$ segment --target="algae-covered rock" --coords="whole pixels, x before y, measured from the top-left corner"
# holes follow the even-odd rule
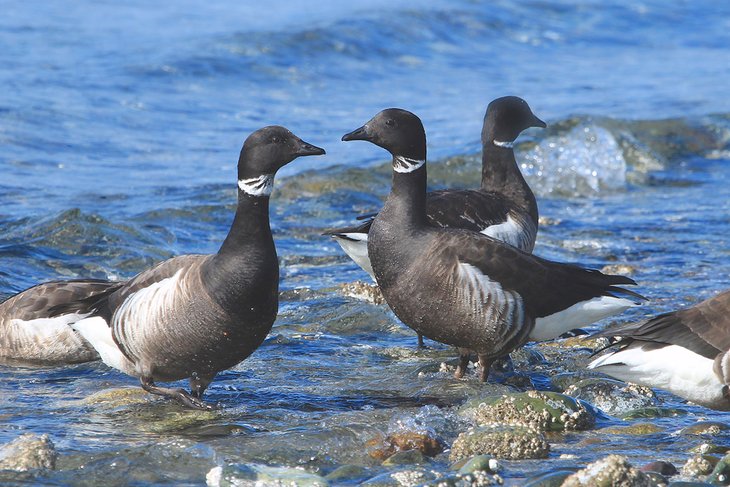
[[[593,426],[595,422],[594,416],[582,405],[574,399],[566,395],[552,392],[527,391],[529,392],[505,395],[491,404],[484,403],[479,405],[474,412],[474,420],[480,425],[499,423],[524,426],[544,431],[585,430]]]
[[[730,453],[721,458],[715,466],[713,470],[707,479],[707,481],[712,483],[713,485],[717,485],[726,486],[730,485]]]
[[[659,405],[659,401],[656,395],[650,388],[606,378],[589,378],[572,385],[565,390],[565,394],[586,401],[605,412],[609,414],[620,414],[631,410]]]
[[[705,442],[690,449],[690,453],[701,454],[724,454],[728,452],[728,447],[719,446],[712,443]]]
[[[52,442],[46,434],[42,435],[30,434],[31,433],[22,435],[8,443],[0,447],[0,470],[11,470],[21,472],[32,470],[47,469],[54,469],[58,455]]]
[[[624,456],[617,455],[611,455],[590,464],[583,469],[569,476],[562,485],[562,487],[651,487],[651,480],[647,475],[631,465]]]
[[[724,423],[712,421],[701,421],[684,428],[680,431],[680,435],[686,436],[689,435],[717,435],[723,431],[727,430],[730,427]]]
[[[628,426],[617,426],[604,428],[599,431],[602,433],[624,435],[632,435],[637,436],[653,434],[661,432],[665,430],[664,428],[652,423],[636,423]]]
[[[718,457],[713,457],[709,455],[696,455],[689,458],[682,468],[682,475],[688,477],[696,477],[708,475],[712,472],[719,461]]]
[[[299,487],[326,487],[330,485],[326,479],[318,475],[310,473],[298,468],[278,467],[273,467],[262,465],[250,465],[235,464],[215,467],[206,474],[206,484],[210,487],[236,487],[253,483],[257,485],[295,485]]]
[[[621,413],[614,414],[620,418],[626,420],[644,419],[682,416],[687,414],[686,410],[678,408],[656,407],[646,407],[631,410]]]
[[[457,461],[463,458],[484,454],[492,455],[498,458],[509,459],[547,458],[549,451],[549,445],[543,433],[532,428],[521,426],[491,425],[471,429],[459,435],[452,446],[450,457],[451,461]]]

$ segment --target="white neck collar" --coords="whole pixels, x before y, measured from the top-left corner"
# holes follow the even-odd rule
[[[426,160],[420,160],[409,158],[402,156],[394,156],[393,167],[394,170],[399,173],[409,173],[414,171],[418,169],[425,164]]]
[[[254,196],[269,196],[272,192],[273,188],[274,174],[264,174],[257,177],[238,180],[238,186],[242,192]]]
[[[514,146],[514,141],[499,141],[495,139],[494,138],[493,143],[494,145],[499,147],[512,149]]]

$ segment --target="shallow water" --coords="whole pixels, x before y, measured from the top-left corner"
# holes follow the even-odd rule
[[[383,152],[367,144],[343,144],[337,139],[385,106],[404,106],[422,116],[429,136],[431,187],[474,187],[479,173],[478,144],[482,114],[488,100],[507,93],[524,96],[551,128],[522,136],[517,157],[538,197],[543,218],[535,253],[545,257],[588,265],[629,264],[650,304],[616,319],[624,321],[698,302],[730,286],[730,102],[725,85],[730,69],[727,7],[711,2],[668,6],[661,2],[573,5],[568,2],[436,2],[427,8],[411,3],[328,2],[302,10],[293,2],[273,1],[268,11],[254,15],[246,4],[206,6],[186,1],[174,7],[79,3],[62,7],[31,2],[4,5],[0,25],[0,84],[0,229],[0,296],[4,297],[43,280],[76,277],[125,278],[173,254],[215,251],[225,235],[234,210],[236,157],[245,134],[264,124],[282,123],[329,154],[295,162],[276,183],[271,217],[282,268],[281,315],[265,344],[248,360],[217,378],[207,394],[224,408],[216,413],[194,413],[141,393],[134,380],[98,364],[51,369],[0,366],[0,444],[24,432],[48,433],[61,453],[57,470],[40,478],[55,485],[201,484],[212,467],[233,463],[299,466],[324,474],[345,463],[368,468],[354,483],[393,470],[370,458],[364,445],[370,438],[405,428],[430,431],[449,444],[465,426],[453,410],[467,399],[515,389],[499,376],[484,386],[473,377],[458,382],[439,368],[442,361],[453,363],[454,351],[429,341],[429,349],[416,350],[414,333],[400,325],[387,308],[342,295],[339,285],[368,277],[320,232],[328,227],[351,223],[353,215],[375,211],[387,193],[390,175]],[[694,406],[660,392],[664,405],[687,411],[683,416],[649,420],[665,430],[643,438],[615,434],[609,442],[591,443],[601,427],[627,423],[605,414],[594,431],[553,437],[549,466],[581,466],[610,452],[627,453],[636,464],[660,458],[682,465],[698,440],[674,434],[702,417],[727,422],[729,415]],[[518,353],[515,366],[540,386],[555,372],[581,370],[589,350],[539,348],[551,360],[534,365]],[[504,462],[508,486],[545,469],[545,461]],[[449,470],[444,454],[428,467],[441,473]],[[730,438],[719,436],[715,441],[730,446]]]

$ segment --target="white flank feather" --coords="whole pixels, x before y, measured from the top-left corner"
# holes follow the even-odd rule
[[[333,235],[334,238],[344,251],[353,261],[370,275],[374,280],[374,272],[371,265],[368,253],[368,233],[344,233],[340,235]]]
[[[522,226],[508,214],[506,221],[500,224],[489,226],[483,229],[480,233],[504,242],[517,248],[524,249],[523,241],[522,243],[524,230]]]
[[[475,266],[467,263],[458,263],[459,273],[463,285],[459,294],[465,308],[470,310],[474,313],[483,317],[485,328],[495,331],[501,330],[500,334],[504,341],[510,340],[524,325],[524,307],[521,296],[516,292],[504,290],[499,282],[492,280]]]
[[[579,302],[568,308],[554,314],[536,319],[534,328],[529,337],[530,341],[543,341],[553,339],[570,330],[584,326],[624,311],[630,307],[637,306],[634,302],[628,299],[608,296],[601,296],[590,300]]]
[[[662,389],[696,403],[718,409],[730,409],[730,402],[722,396],[723,384],[713,370],[714,361],[677,345],[671,345],[656,349],[649,347],[645,349],[643,345],[632,345],[624,349],[604,355],[592,361],[588,367],[624,381],[636,383],[649,387]]]
[[[16,334],[32,337],[38,340],[52,340],[70,333],[69,324],[73,323],[86,317],[86,314],[71,313],[51,318],[39,318],[31,320],[12,319],[10,322],[11,326],[15,327]]]
[[[79,333],[96,349],[104,363],[113,368],[117,369],[130,375],[134,375],[134,367],[118,348],[112,337],[111,329],[107,323],[102,317],[94,317],[83,319],[72,324],[71,327]]]

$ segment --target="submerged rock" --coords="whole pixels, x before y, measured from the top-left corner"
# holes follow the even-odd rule
[[[588,465],[583,469],[571,475],[563,482],[562,487],[652,487],[651,479],[643,472],[631,465],[624,456],[617,455],[610,455]]]
[[[389,457],[385,459],[382,463],[383,466],[421,465],[429,463],[429,461],[426,456],[418,450],[407,450],[405,451],[398,451]]]
[[[357,465],[341,465],[325,476],[325,479],[331,482],[336,482],[345,481],[352,482],[363,479],[367,477],[367,470],[365,467]]]
[[[707,481],[715,485],[727,486],[730,485],[730,453],[719,460],[715,467],[707,479]]]
[[[570,386],[565,390],[565,394],[586,401],[605,412],[609,414],[619,414],[635,409],[658,405],[659,401],[656,395],[650,388],[606,378],[591,378],[582,380]]]
[[[671,463],[666,461],[655,461],[647,464],[641,467],[641,470],[645,472],[655,472],[665,476],[672,476],[677,474],[678,472],[677,468]]]
[[[680,431],[680,435],[686,436],[689,435],[717,435],[723,431],[728,430],[730,427],[725,423],[710,421],[701,421],[684,428]]]
[[[543,431],[585,430],[591,428],[595,422],[594,416],[582,405],[570,397],[560,393],[550,392],[529,391],[524,393],[520,393],[503,396],[491,404],[484,403],[479,405],[474,413],[474,420],[480,425],[492,424],[497,423],[524,426]]]
[[[11,470],[21,472],[32,470],[47,469],[54,469],[58,455],[54,445],[46,434],[40,435],[27,433],[20,436],[8,443],[0,447],[0,470]]]
[[[488,454],[505,459],[523,459],[546,458],[549,452],[549,445],[543,433],[532,428],[521,426],[491,425],[471,429],[460,434],[452,446],[450,457],[451,461],[457,461],[461,459],[477,455]]]
[[[653,434],[661,432],[665,430],[664,428],[652,423],[636,423],[628,426],[617,426],[604,428],[600,430],[600,433],[626,435],[635,435],[637,436]]]
[[[421,486],[434,479],[435,475],[431,472],[426,471],[419,469],[412,469],[408,470],[401,470],[394,472],[390,472],[379,475],[359,484],[364,487],[412,487]]]
[[[424,487],[485,487],[499,485],[503,485],[503,480],[499,475],[493,474],[483,471],[475,471],[475,472],[464,474],[458,474],[437,479],[436,481],[424,485]]]
[[[252,465],[232,464],[234,465],[218,466],[213,468],[206,474],[206,483],[208,487],[235,487],[252,484],[259,485],[295,485],[299,487],[329,487],[329,482],[324,478],[301,469],[284,467],[273,467],[262,465]]]
[[[379,436],[370,440],[366,443],[369,455],[374,458],[380,460],[384,460],[399,451],[415,450],[429,457],[433,457],[444,451],[444,445],[437,439],[424,432],[401,431],[392,433],[384,438]]]

